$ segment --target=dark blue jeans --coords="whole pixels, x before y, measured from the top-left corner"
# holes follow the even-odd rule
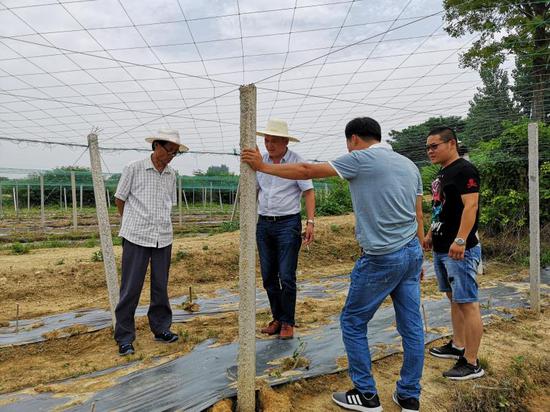
[[[422,320],[420,310],[420,277],[423,254],[418,240],[416,237],[400,250],[384,255],[363,255],[358,259],[352,272],[348,297],[341,315],[341,328],[348,359],[350,377],[357,389],[362,392],[377,393],[376,387],[371,371],[371,359],[367,335],[369,322],[378,308],[387,296],[391,296],[395,312],[397,329],[402,338],[402,344],[404,352],[400,379],[397,383],[397,394],[404,398],[412,397],[418,399],[420,395],[420,381],[422,374],[424,355],[424,338]]]
[[[267,293],[272,313],[274,319],[291,325],[295,325],[296,285],[296,271],[299,252],[301,245],[301,218],[299,213],[287,219],[278,221],[270,221],[259,218],[256,233],[263,285]]]

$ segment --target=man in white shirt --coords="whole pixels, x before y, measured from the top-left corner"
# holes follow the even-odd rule
[[[176,155],[189,149],[180,142],[179,132],[173,130],[160,130],[157,135],[146,139],[152,146],[153,153],[145,159],[131,163],[124,168],[115,195],[115,202],[122,219],[119,236],[123,238],[122,272],[119,302],[115,310],[116,321],[115,338],[119,346],[119,355],[124,356],[135,353],[132,343],[135,339],[135,313],[143,286],[147,268],[151,261],[151,296],[148,314],[149,324],[156,340],[167,343],[175,342],[179,337],[170,331],[172,316],[167,290],[173,236],[171,216],[172,206],[176,204],[176,171],[168,165]]]
[[[261,332],[270,335],[279,334],[280,339],[293,339],[295,320],[296,290],[296,273],[299,251],[302,243],[301,202],[301,197],[304,196],[307,219],[303,243],[308,246],[314,239],[314,221],[315,201],[312,180],[290,180],[258,172],[257,176],[258,192],[258,222],[256,234],[263,284],[269,299],[273,320]],[[298,139],[289,135],[286,122],[276,119],[269,119],[266,130],[257,132],[258,136],[263,136],[267,152],[263,157],[263,162],[276,164],[299,163],[304,161],[299,155],[288,149],[289,141],[298,142]]]

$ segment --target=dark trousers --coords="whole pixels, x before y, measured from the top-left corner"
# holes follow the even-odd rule
[[[272,315],[274,319],[291,325],[295,325],[296,285],[296,271],[299,252],[301,245],[301,218],[299,213],[287,219],[275,221],[264,220],[260,217],[258,221],[256,234],[263,285],[269,299]]]
[[[123,239],[122,272],[119,302],[115,310],[116,319],[115,338],[118,344],[132,343],[135,339],[135,313],[143,286],[148,265],[151,261],[151,292],[149,309],[147,314],[151,331],[155,334],[159,334],[170,329],[172,321],[172,314],[167,291],[172,245],[160,248],[143,247]]]

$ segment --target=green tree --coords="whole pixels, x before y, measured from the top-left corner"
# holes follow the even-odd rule
[[[489,141],[480,143],[476,150],[471,154],[472,161],[478,168],[480,172],[482,185],[481,190],[481,223],[488,232],[494,234],[502,232],[520,232],[526,230],[528,223],[528,140],[527,131],[528,119],[523,119],[517,122],[504,122],[504,130],[500,136]],[[546,154],[550,152],[550,127],[540,123],[539,127],[540,175],[540,215],[542,227],[550,222],[550,157]]]
[[[520,113],[524,116],[529,117],[531,112],[534,79],[532,73],[532,61],[523,62],[520,58],[516,58],[516,67],[511,74],[515,84],[510,88],[513,92],[515,102],[518,104]],[[543,112],[547,115],[546,123],[548,123],[548,116],[550,113],[550,88],[547,84],[544,91],[544,108]]]
[[[508,76],[506,72],[498,68],[493,68],[485,67],[480,70],[480,75],[484,85],[478,89],[471,102],[466,122],[463,136],[463,140],[466,145],[470,147],[474,146],[481,141],[487,141],[499,136],[502,132],[504,128],[502,124],[503,120],[509,120],[513,121],[519,119],[519,112],[515,107],[510,95],[510,90]]]
[[[420,164],[428,164],[425,148],[426,140],[427,135],[432,128],[443,125],[451,127],[459,134],[464,130],[465,122],[461,117],[454,116],[448,117],[433,117],[420,124],[416,125],[410,126],[400,131],[392,130],[388,133],[391,139],[390,143],[392,144],[394,150],[410,159],[414,162]]]
[[[544,90],[547,86],[550,78],[550,32],[548,22],[550,18],[550,2],[546,0],[525,1],[521,0],[444,0],[445,18],[446,25],[445,29],[452,37],[460,37],[468,33],[479,33],[479,37],[467,51],[461,57],[463,65],[477,69],[481,67],[499,67],[504,60],[507,54],[515,55],[529,68],[534,81],[531,114],[532,119],[542,121],[546,119],[544,111]]]
[[[209,166],[206,172],[204,172],[200,169],[193,171],[193,175],[198,176],[232,176],[235,174],[230,172],[228,166],[224,164],[219,165],[221,166]]]

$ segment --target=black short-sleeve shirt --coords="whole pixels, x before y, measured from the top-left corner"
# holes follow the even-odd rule
[[[478,170],[472,164],[466,160],[461,158],[455,161],[446,167],[441,169],[437,177],[432,183],[432,221],[431,225],[433,246],[434,251],[446,254],[457,235],[460,225],[463,210],[463,206],[461,195],[479,192],[480,184],[480,179]],[[477,233],[479,214],[479,207],[474,225],[466,240],[466,250],[478,244]]]

